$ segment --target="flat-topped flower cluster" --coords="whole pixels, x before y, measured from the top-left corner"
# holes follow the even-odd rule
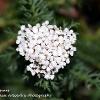
[[[66,28],[63,30],[55,25],[50,25],[48,20],[41,24],[43,25],[37,24],[35,26],[31,26],[29,23],[27,28],[25,25],[23,25],[21,26],[21,30],[19,30],[16,42],[17,45],[18,43],[18,46],[16,50],[20,53],[20,55],[24,56],[26,60],[30,61],[30,65],[28,65],[26,69],[31,72],[31,73],[33,77],[36,73],[38,76],[39,77],[44,77],[46,79],[54,79],[55,75],[59,70],[59,69],[64,68],[65,65],[70,63],[70,56],[73,56],[74,52],[75,50],[76,52],[76,47],[73,46],[74,43],[75,45],[76,39],[76,34],[72,31],[74,30],[68,30],[70,29]]]

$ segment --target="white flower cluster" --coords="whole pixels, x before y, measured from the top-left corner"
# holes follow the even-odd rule
[[[65,65],[70,63],[70,59],[69,56],[73,56],[74,51],[76,51],[76,47],[73,46],[74,43],[75,45],[76,39],[76,34],[72,31],[74,30],[68,30],[70,29],[66,28],[63,30],[62,30],[55,25],[49,25],[49,21],[45,21],[42,25],[38,24],[35,25],[37,26],[32,26],[29,24],[28,23],[28,27],[24,27],[26,26],[24,25],[21,26],[21,30],[19,30],[16,42],[17,45],[18,43],[18,48],[15,50],[19,51],[20,55],[24,56],[26,60],[30,61],[30,65],[27,66],[27,71],[30,71],[33,76],[36,74],[40,77],[42,76],[46,79],[54,79],[55,73],[57,73],[59,69],[64,68]]]

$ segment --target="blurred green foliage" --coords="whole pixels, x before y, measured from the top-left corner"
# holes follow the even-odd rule
[[[58,8],[61,7],[58,5],[65,5],[67,9],[70,5],[70,0],[17,0],[11,1],[13,2],[9,2],[9,7],[7,11],[1,16],[0,17],[0,89],[10,89],[10,93],[25,93],[23,94],[33,93],[31,94],[37,93],[39,94],[48,93],[52,95],[50,98],[0,98],[0,100],[4,99],[5,100],[29,100],[81,100],[100,100],[100,56],[100,31],[94,32],[85,25],[80,21],[76,21],[70,18],[66,18],[61,16],[61,15],[55,13]],[[77,52],[76,52],[74,57],[71,58],[71,63],[57,73],[55,79],[51,81],[52,80],[46,80],[42,78],[40,79],[39,80],[37,76],[32,77],[30,73],[26,72],[25,68],[28,63],[28,62],[16,52],[16,44],[15,44],[17,33],[20,27],[20,25],[24,24],[26,25],[29,23],[33,25],[40,22],[44,21],[45,20],[49,20],[51,23],[56,24],[59,26],[65,27],[69,27],[70,29],[74,29],[75,32],[80,34],[77,34],[77,42],[76,44],[77,48]]]

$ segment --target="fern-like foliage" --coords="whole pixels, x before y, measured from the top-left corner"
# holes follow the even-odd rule
[[[100,36],[100,32],[97,34],[88,34],[87,30],[81,30],[81,25],[80,23],[75,21],[70,18],[65,18],[55,13],[56,11],[59,7],[60,3],[66,6],[66,2],[68,1],[68,6],[70,5],[68,0],[59,0],[59,2],[47,0],[12,0],[8,9],[8,12],[5,13],[5,15],[0,16],[0,88],[9,89],[11,93],[19,93],[19,91],[26,94],[30,93],[35,94],[43,94],[47,93],[51,95],[51,97],[49,98],[29,98],[29,100],[81,100],[100,100],[100,95],[99,97],[100,91],[100,42],[99,40]],[[16,52],[16,44],[15,44],[17,33],[20,27],[20,25],[25,24],[26,26],[29,22],[32,25],[46,20],[48,20],[53,23],[57,24],[57,26],[67,27],[72,28],[79,33],[77,36],[77,44],[76,42],[77,51],[75,54],[75,56],[71,58],[71,63],[68,65],[63,69],[59,70],[59,71],[56,75],[54,80],[45,80],[44,78],[40,78],[40,79],[36,76],[32,77],[30,73],[25,70],[26,66],[29,62],[27,61]],[[8,100],[14,100],[14,98],[8,98]],[[23,98],[23,100],[28,100],[27,98]],[[20,100],[20,98],[17,99]]]

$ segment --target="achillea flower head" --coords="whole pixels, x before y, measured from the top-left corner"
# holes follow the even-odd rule
[[[43,25],[37,24],[35,26],[31,26],[29,23],[27,28],[25,25],[23,25],[21,26],[21,30],[19,30],[16,42],[17,45],[18,43],[18,46],[16,50],[20,53],[20,55],[24,56],[26,60],[30,61],[30,65],[27,66],[26,70],[31,72],[31,73],[33,77],[36,73],[40,79],[41,76],[48,80],[49,79],[53,80],[55,76],[55,74],[60,70],[58,69],[64,68],[65,65],[70,63],[70,56],[73,56],[74,52],[75,50],[76,52],[76,47],[73,46],[74,43],[75,45],[76,39],[76,34],[72,31],[74,30],[68,30],[70,29],[66,28],[63,30],[55,25],[50,25],[48,20],[41,24]]]

